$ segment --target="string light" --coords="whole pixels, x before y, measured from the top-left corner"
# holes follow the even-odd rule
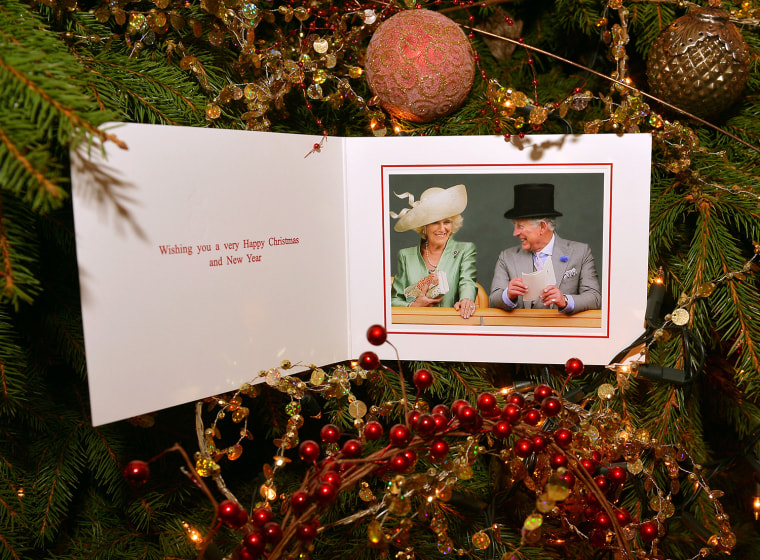
[[[204,539],[201,533],[195,528],[185,521],[181,521],[182,525],[186,532],[188,538],[194,545],[196,549],[200,549],[204,543]]]

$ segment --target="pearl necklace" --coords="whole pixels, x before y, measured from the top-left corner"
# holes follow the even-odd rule
[[[433,265],[430,259],[430,255],[428,245],[429,245],[428,241],[426,241],[425,246],[425,254],[426,258],[425,259],[427,263],[428,267],[428,272],[432,274],[432,273],[436,271],[438,265]],[[439,258],[439,263],[437,264],[440,264],[440,260]],[[445,247],[444,245],[444,249],[445,251]]]

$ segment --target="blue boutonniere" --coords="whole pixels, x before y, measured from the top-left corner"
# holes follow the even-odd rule
[[[561,263],[562,261],[563,263],[568,261],[568,256],[561,256],[560,259]]]

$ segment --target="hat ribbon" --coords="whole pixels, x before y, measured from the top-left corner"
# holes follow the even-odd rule
[[[394,195],[401,199],[408,198],[409,203],[412,208],[407,208],[403,209],[400,213],[396,214],[395,212],[389,212],[390,216],[395,219],[401,218],[403,216],[420,203],[414,201],[414,195],[408,192],[398,194],[394,192]]]

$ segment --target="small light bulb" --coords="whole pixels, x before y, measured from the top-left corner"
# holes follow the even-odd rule
[[[197,549],[199,549],[203,543],[204,539],[200,532],[192,526],[183,520],[181,523],[185,530],[190,541],[193,542]]]

